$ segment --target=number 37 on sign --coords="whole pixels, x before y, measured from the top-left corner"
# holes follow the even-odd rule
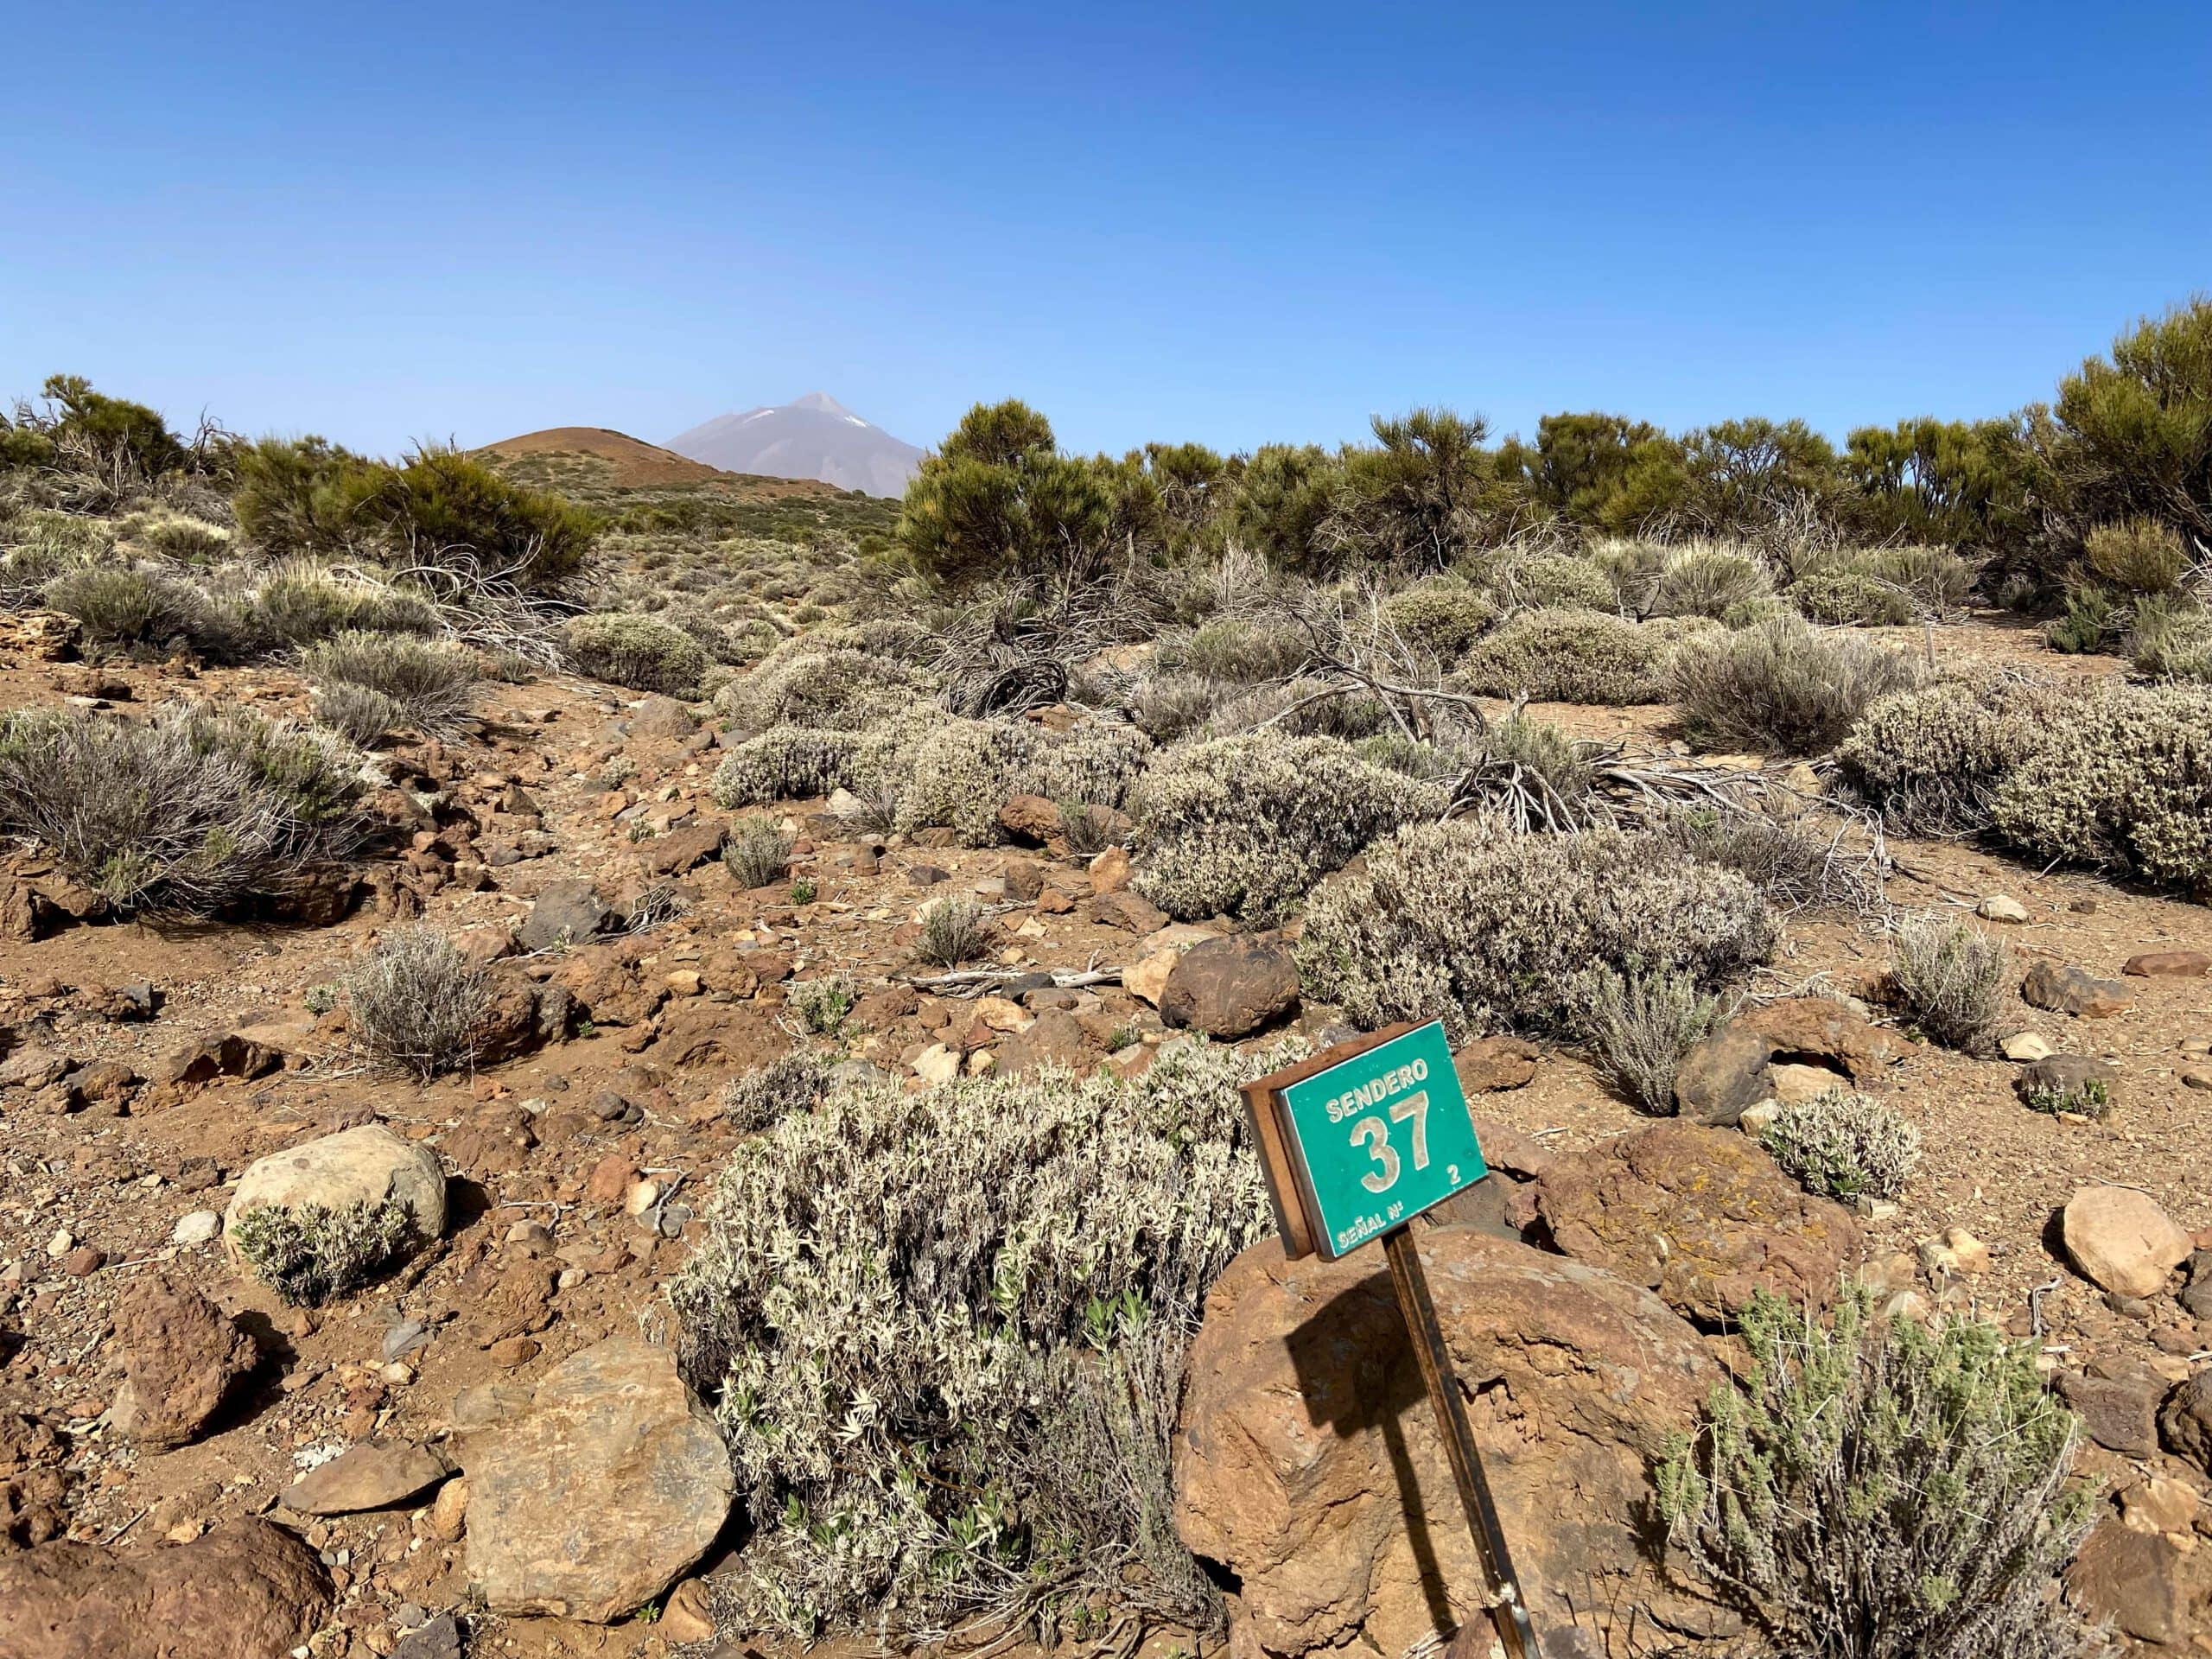
[[[1395,1027],[1318,1053],[1302,1063],[1244,1085],[1287,1249],[1293,1257],[1312,1254],[1335,1260],[1482,1179],[1487,1172],[1441,1022]]]

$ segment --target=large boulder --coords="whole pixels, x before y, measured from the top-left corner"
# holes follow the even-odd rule
[[[0,1651],[10,1659],[282,1659],[305,1646],[331,1608],[332,1586],[315,1553],[296,1536],[262,1519],[247,1518],[225,1523],[185,1546],[123,1553],[91,1544],[56,1541],[0,1557]]]
[[[225,1216],[225,1236],[230,1238],[242,1213],[261,1207],[296,1209],[314,1205],[337,1211],[362,1201],[374,1207],[396,1202],[409,1211],[420,1239],[435,1239],[443,1233],[446,1214],[446,1179],[436,1154],[426,1146],[404,1141],[382,1124],[359,1125],[261,1158],[245,1168]]]
[[[1157,1005],[1163,1022],[1171,1027],[1195,1029],[1214,1038],[1232,1040],[1248,1036],[1296,1008],[1300,997],[1300,975],[1290,951],[1278,944],[1234,936],[1210,939],[1192,947],[1173,963]]]
[[[259,1357],[251,1338],[179,1274],[162,1270],[137,1281],[122,1298],[116,1313],[114,1340],[124,1357],[124,1380],[111,1406],[111,1421],[116,1430],[142,1447],[161,1451],[184,1445],[197,1436],[218,1414],[239,1381],[253,1369]]]
[[[2093,1529],[2066,1572],[2066,1584],[2077,1605],[2091,1618],[2107,1620],[2120,1631],[2140,1641],[2163,1646],[2180,1642],[2188,1634],[2181,1548],[2164,1535],[2134,1530],[2110,1516]]]
[[[1859,1230],[1843,1206],[1806,1192],[1745,1135],[1669,1122],[1605,1143],[1580,1158],[1557,1160],[1536,1185],[1537,1211],[1560,1250],[1656,1292],[1667,1304],[1690,1319],[1717,1325],[1734,1319],[1761,1288],[1821,1309],[1832,1301],[1842,1274],[1859,1255]]]
[[[1483,1618],[1478,1560],[1380,1251],[1289,1262],[1273,1240],[1243,1252],[1213,1287],[1192,1352],[1175,1462],[1178,1527],[1186,1544],[1235,1582],[1231,1651],[1249,1656],[1423,1651]],[[1647,1553],[1649,1467],[1672,1432],[1688,1427],[1719,1374],[1694,1330],[1648,1293],[1586,1266],[1465,1228],[1419,1233],[1427,1277],[1535,1623],[1563,1630],[1592,1608],[1634,1606],[1650,1627],[1699,1637],[1735,1629],[1735,1618],[1698,1592],[1682,1569],[1662,1578]]]
[[[2170,1272],[2190,1255],[2194,1241],[2149,1195],[2132,1187],[2097,1186],[2079,1190],[2065,1206],[2061,1217],[2061,1235],[2067,1254],[2078,1271],[2101,1288],[2125,1297],[2148,1298],[2164,1288]]]
[[[625,1616],[662,1592],[702,1559],[728,1519],[735,1483],[728,1451],[709,1414],[690,1395],[669,1351],[618,1336],[571,1357],[542,1377],[527,1400],[505,1399],[496,1421],[461,1442],[461,1457],[467,1481],[467,1571],[492,1611],[501,1614],[547,1614],[603,1624]]]

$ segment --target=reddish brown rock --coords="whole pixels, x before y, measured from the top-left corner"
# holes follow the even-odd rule
[[[2123,975],[2145,977],[2202,977],[2212,973],[2212,955],[2198,950],[2176,950],[2137,954],[2126,960],[2122,969]]]
[[[59,612],[31,610],[0,616],[0,652],[26,662],[64,663],[75,656],[82,633],[82,624],[75,618]]]
[[[1823,1309],[1834,1300],[1841,1274],[1858,1257],[1857,1224],[1843,1206],[1806,1192],[1745,1135],[1681,1123],[1663,1123],[1602,1144],[1578,1159],[1557,1160],[1537,1184],[1536,1207],[1558,1249],[1656,1292],[1671,1306],[1691,1319],[1716,1324],[1734,1319],[1760,1288]]]
[[[1249,1035],[1293,1011],[1300,1001],[1300,975],[1291,953],[1280,944],[1245,937],[1232,936],[1209,939],[1192,946],[1175,961],[1166,980],[1158,1004],[1162,1021],[1171,1027],[1196,1029],[1215,1038],[1232,1040]]]
[[[1052,848],[1057,843],[1064,847],[1065,839],[1064,823],[1058,804],[1047,798],[1031,794],[1012,796],[999,810],[996,821],[1009,837],[1020,844]]]
[[[205,1036],[172,1052],[155,1066],[151,1080],[157,1084],[175,1087],[195,1087],[223,1076],[252,1080],[280,1069],[283,1053],[238,1033]]]
[[[1131,855],[1125,847],[1113,846],[1098,854],[1089,861],[1088,873],[1091,890],[1095,895],[1127,889],[1133,876]]]
[[[1822,997],[1784,998],[1749,1010],[1731,1023],[1734,1027],[1764,1036],[1770,1042],[1770,1058],[1783,1063],[1821,1065],[1842,1071],[1860,1084],[1905,1057],[1909,1046],[1894,1033],[1872,1024],[1837,1000]]]
[[[1014,1074],[1046,1065],[1066,1068],[1083,1074],[1091,1070],[1101,1058],[1077,1016],[1061,1010],[1046,1010],[1022,1030],[1006,1035],[995,1051],[996,1070]]]
[[[332,1586],[315,1553],[294,1535],[262,1519],[228,1522],[188,1545],[124,1553],[89,1544],[56,1541],[0,1558],[0,1630],[8,1659],[279,1659],[308,1643],[332,1607]]]
[[[2066,1251],[2076,1269],[2101,1288],[2127,1297],[2146,1298],[2164,1289],[2170,1272],[2190,1255],[2194,1241],[2151,1197],[2133,1188],[2106,1185],[2081,1188],[2068,1202],[2060,1217],[2060,1233]]]
[[[728,1453],[709,1414],[689,1395],[671,1353],[632,1338],[614,1338],[573,1356],[546,1374],[526,1395],[501,1405],[495,1423],[462,1442],[467,1482],[467,1573],[496,1614],[547,1614],[599,1623],[622,1618],[661,1592],[702,1559],[728,1517],[734,1484]]]
[[[2020,988],[2021,997],[2031,1006],[2081,1017],[2102,1018],[2119,1014],[2133,1006],[2133,995],[2120,981],[2099,978],[2075,966],[2060,964],[2046,959],[2034,963],[2024,976]]]
[[[442,1454],[416,1441],[369,1441],[353,1446],[308,1472],[283,1492],[284,1506],[302,1515],[332,1516],[372,1511],[393,1507],[421,1496],[451,1475],[452,1466]]]
[[[446,1154],[460,1169],[478,1176],[509,1174],[524,1168],[537,1141],[531,1114],[518,1106],[505,1102],[493,1102],[475,1108],[441,1143]]]
[[[664,982],[640,975],[626,950],[620,946],[604,946],[571,951],[556,982],[570,993],[581,1014],[602,1027],[639,1026],[650,1020],[665,1002],[670,994]]]
[[[28,1547],[60,1537],[67,1528],[67,1502],[74,1477],[70,1469],[71,1446],[51,1427],[34,1416],[0,1408],[0,1546]],[[10,1349],[0,1340],[0,1360],[7,1357]]]
[[[1680,1061],[1674,1090],[1678,1115],[1694,1122],[1711,1126],[1734,1125],[1745,1109],[1772,1095],[1771,1040],[1760,1033],[1732,1025],[1694,1046]]]
[[[253,1340],[179,1273],[163,1271],[152,1274],[133,1284],[118,1306],[113,1341],[124,1357],[124,1381],[111,1408],[111,1420],[118,1432],[141,1446],[160,1451],[188,1443],[208,1425],[259,1358]]]
[[[1534,1078],[1542,1052],[1533,1043],[1512,1035],[1498,1035],[1471,1040],[1454,1055],[1454,1067],[1463,1089],[1466,1093],[1498,1092],[1523,1087]]]
[[[1168,924],[1167,914],[1132,890],[1124,890],[1096,895],[1083,907],[1090,918],[1101,924],[1141,936],[1155,932]]]
[[[552,1301],[557,1279],[556,1269],[541,1262],[525,1259],[496,1270],[486,1264],[462,1281],[463,1332],[480,1349],[489,1349],[507,1338],[533,1334],[545,1329],[554,1318]]]
[[[502,969],[489,976],[487,1004],[469,1033],[476,1065],[494,1065],[536,1050],[543,1039],[539,1014],[539,988],[510,969]]]
[[[1471,1592],[1482,1577],[1380,1253],[1287,1263],[1273,1240],[1241,1255],[1212,1289],[1192,1353],[1175,1463],[1177,1527],[1187,1545],[1235,1579],[1230,1650],[1252,1656],[1426,1651],[1483,1620]],[[1686,1572],[1663,1579],[1644,1552],[1642,1519],[1653,1498],[1647,1470],[1720,1378],[1695,1332],[1651,1295],[1590,1267],[1461,1227],[1418,1232],[1440,1325],[1464,1388],[1501,1517],[1515,1547],[1539,1629],[1573,1628],[1578,1607],[1634,1605],[1681,1632],[1730,1631],[1737,1621],[1699,1593]]]
[[[2121,1375],[2109,1376],[2064,1371],[2056,1378],[2057,1392],[2082,1419],[2085,1432],[2098,1444],[2127,1457],[2142,1458],[2154,1455],[2159,1448],[2157,1414],[2168,1386],[2160,1378],[2145,1370],[2133,1369]]]
[[[676,828],[646,844],[646,865],[655,874],[664,876],[679,876],[720,856],[726,836],[726,829],[721,823],[703,823]]]
[[[2093,1618],[2109,1619],[2119,1630],[2141,1641],[2167,1645],[2183,1638],[2186,1624],[2180,1580],[2183,1560],[2181,1549],[2163,1535],[2135,1531],[2113,1516],[2102,1522],[2091,1534],[2066,1572],[2066,1583],[2076,1603]]]

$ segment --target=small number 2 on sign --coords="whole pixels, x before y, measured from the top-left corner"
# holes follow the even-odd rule
[[[1399,1154],[1390,1143],[1389,1128],[1381,1116],[1370,1115],[1359,1120],[1351,1134],[1353,1145],[1367,1142],[1369,1155],[1379,1167],[1361,1175],[1362,1185],[1370,1192],[1380,1194],[1390,1189],[1397,1180],[1402,1167]],[[1389,1116],[1395,1122],[1412,1122],[1413,1163],[1417,1171],[1428,1167],[1426,1118],[1429,1103],[1426,1090],[1421,1090],[1391,1106]]]

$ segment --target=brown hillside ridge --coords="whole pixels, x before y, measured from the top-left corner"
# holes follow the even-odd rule
[[[593,478],[592,482],[619,487],[654,487],[709,482],[729,476],[720,470],[611,429],[565,425],[521,435],[484,446],[479,454],[505,457],[575,457],[604,463],[609,476]]]
[[[727,472],[611,429],[573,426],[548,429],[503,440],[474,451],[522,483],[572,491],[709,487],[753,499],[840,497],[846,493],[821,480]]]

